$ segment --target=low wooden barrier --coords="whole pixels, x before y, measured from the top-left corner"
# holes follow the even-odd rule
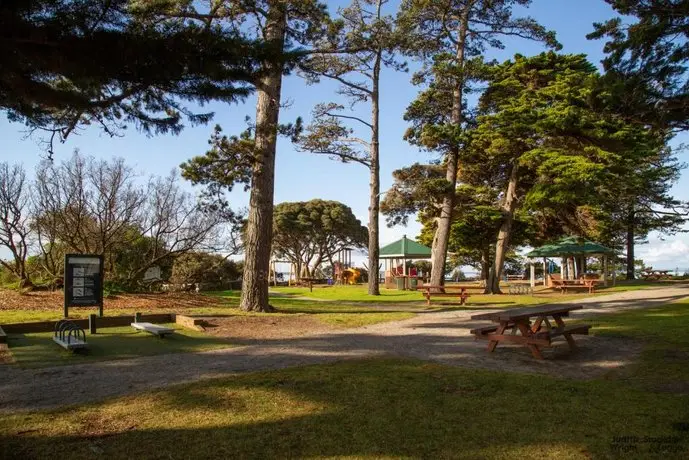
[[[175,323],[187,328],[196,330],[200,331],[204,331],[203,324],[206,322],[200,318],[196,318],[184,315],[175,314]]]
[[[30,333],[53,332],[55,325],[58,320],[48,321],[4,324],[0,326],[5,333]],[[96,327],[100,328],[124,326],[130,326],[134,315],[125,315],[127,316],[96,317]],[[141,321],[156,323],[166,323],[175,322],[174,314],[167,313],[165,314],[144,314],[137,317]],[[75,324],[84,329],[89,328],[89,318],[77,319],[70,320]]]

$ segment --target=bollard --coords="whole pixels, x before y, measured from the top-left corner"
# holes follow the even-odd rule
[[[136,311],[134,321],[137,323],[141,322],[141,313]]]
[[[96,319],[97,318],[96,314],[90,314],[89,317],[89,324],[90,334],[96,334],[97,332]]]

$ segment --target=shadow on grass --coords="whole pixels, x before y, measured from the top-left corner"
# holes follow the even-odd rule
[[[634,457],[650,458],[682,457],[687,451],[688,433],[680,429],[689,423],[689,405],[679,405],[677,396],[643,393],[616,382],[569,382],[551,378],[459,369],[409,360],[386,360],[358,361],[300,368],[206,381],[85,408],[69,408],[28,417],[11,416],[0,422],[0,444],[10,458],[48,458],[56,452],[69,452],[71,458],[92,458],[95,453],[106,458],[316,458],[325,457],[384,458],[618,458],[614,437],[628,436],[673,438],[667,444],[639,444]],[[557,401],[558,410],[548,411],[547,416],[534,416],[534,402],[546,396]],[[63,423],[52,426],[57,418]]]
[[[163,339],[144,332],[139,332],[124,328],[103,328],[95,335],[87,334],[88,349],[74,353],[63,349],[52,340],[52,333],[18,334],[8,334],[9,350],[12,354],[17,365],[21,367],[42,367],[60,365],[68,365],[107,360],[123,359],[172,353],[187,353],[219,348],[231,347],[233,344],[231,340],[209,336],[193,331],[179,329],[173,334],[167,336]]]

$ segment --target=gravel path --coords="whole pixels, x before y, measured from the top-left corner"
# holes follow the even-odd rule
[[[26,369],[0,365],[0,413],[57,407],[64,405],[89,402],[178,383],[229,375],[235,373],[274,369],[347,359],[388,355],[416,358],[467,367],[544,374],[570,378],[585,379],[620,370],[634,361],[643,346],[638,343],[621,339],[582,336],[577,341],[581,349],[579,353],[570,353],[565,344],[545,350],[546,360],[534,360],[524,347],[501,346],[492,355],[485,352],[485,341],[475,341],[468,331],[479,323],[469,320],[474,311],[447,310],[419,314],[411,319],[354,329],[334,331],[306,337],[265,340],[236,340],[240,347],[199,353],[162,355],[124,360],[37,369]],[[568,302],[583,305],[584,309],[573,313],[572,317],[588,317],[621,310],[652,307],[689,296],[689,285],[624,292]]]

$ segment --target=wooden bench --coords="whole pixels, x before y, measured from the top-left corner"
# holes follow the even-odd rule
[[[592,326],[585,324],[580,325],[576,325],[561,327],[553,328],[549,330],[540,331],[535,334],[538,337],[543,337],[551,339],[560,336],[569,334],[584,335],[589,335],[589,331]]]
[[[594,294],[595,292],[596,285],[600,283],[600,281],[591,279],[586,279],[579,281],[561,281],[556,286],[554,283],[553,287],[558,287],[563,294],[572,289],[585,289],[590,294]]]
[[[73,351],[87,349],[88,345],[86,341],[85,331],[81,328],[71,321],[65,320],[60,320],[55,324],[53,341],[66,350]]]
[[[477,336],[481,336],[490,333],[497,331],[498,327],[499,326],[495,325],[493,326],[488,326],[477,328],[470,330],[470,333]]]
[[[132,327],[138,330],[147,332],[157,336],[163,338],[167,335],[174,333],[176,329],[161,326],[146,322],[135,322],[130,324]]]

